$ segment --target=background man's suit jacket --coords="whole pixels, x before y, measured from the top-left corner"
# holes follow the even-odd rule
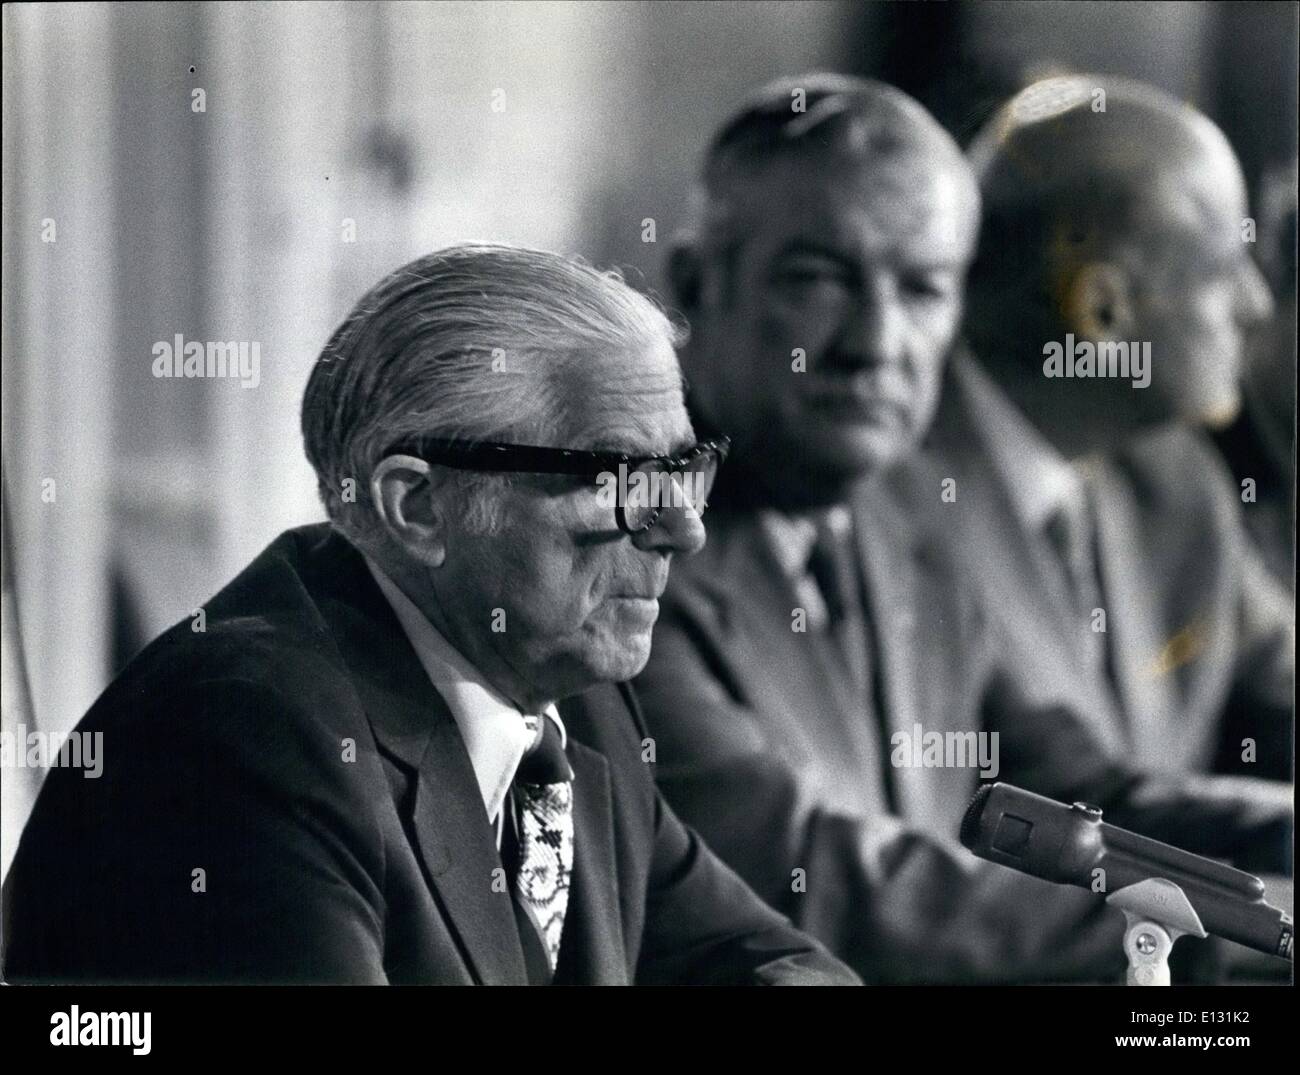
[[[79,726],[83,732],[103,731],[104,773],[93,781],[70,769],[52,769],[20,845],[6,890],[11,905],[6,972],[14,979],[525,983],[525,967],[509,895],[493,882],[502,866],[465,747],[453,720],[355,549],[324,526],[287,531],[206,607],[206,631],[197,634],[186,620],[156,641],[110,686]],[[560,704],[575,781],[575,867],[556,980],[564,983],[853,981],[848,971],[766,906],[681,823],[654,790],[630,689],[606,685]]]
[[[671,804],[762,896],[847,961],[870,982],[1012,980],[1107,976],[1121,969],[1122,916],[1088,892],[1052,885],[975,858],[957,843],[958,824],[979,780],[972,768],[898,768],[889,763],[894,732],[997,730],[1000,734],[1000,778],[1066,801],[1085,798],[1105,805],[1108,819],[1188,847],[1263,868],[1280,869],[1289,843],[1288,789],[1272,786],[1263,806],[1237,800],[1230,789],[1201,787],[1193,800],[1182,783],[1143,782],[1101,748],[1087,715],[1056,705],[1031,705],[986,612],[951,564],[937,538],[918,525],[887,483],[865,485],[852,505],[871,627],[876,693],[872,709],[842,691],[807,633],[792,631],[792,610],[801,604],[779,566],[756,513],[728,507],[725,483],[744,480],[729,464],[707,515],[708,543],[702,552],[674,567],[656,630],[651,660],[636,685],[657,750],[657,780]]]
[[[1097,555],[1113,673],[1108,677],[1084,657],[1087,627],[1074,612],[1044,542],[1021,524],[992,453],[999,432],[975,406],[971,378],[989,379],[966,352],[952,362],[938,418],[924,452],[893,475],[911,512],[926,514],[1000,623],[1012,667],[1023,670],[1022,688],[1035,703],[1065,705],[1092,721],[1097,734],[1142,768],[1175,771],[1223,771],[1285,779],[1291,774],[1294,677],[1294,607],[1248,542],[1241,519],[1240,493],[1208,439],[1188,429],[1170,428],[1150,435],[1107,458],[1094,485],[1098,528]],[[938,484],[944,476],[956,479],[956,502],[941,503]],[[1242,764],[1242,740],[1248,736],[1257,742],[1257,762]]]

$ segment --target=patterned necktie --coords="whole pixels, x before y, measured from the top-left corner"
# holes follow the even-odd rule
[[[574,848],[572,772],[565,757],[560,730],[554,721],[543,716],[541,740],[521,761],[513,786],[518,822],[518,863],[514,886],[515,903],[541,942],[552,975],[557,964],[570,887]],[[527,949],[531,938],[524,937]]]

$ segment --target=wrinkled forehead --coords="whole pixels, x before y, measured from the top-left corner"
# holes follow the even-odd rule
[[[979,194],[973,177],[961,156],[924,142],[902,147],[880,157],[865,158],[845,153],[791,156],[770,162],[743,179],[733,179],[729,196],[733,227],[771,248],[795,237],[864,245],[867,253],[894,253],[962,263],[970,257],[979,217]]]
[[[570,374],[563,389],[566,397],[565,447],[624,452],[637,455],[665,455],[690,444],[694,438],[685,406],[681,370],[669,339],[661,338],[634,348],[612,348]]]

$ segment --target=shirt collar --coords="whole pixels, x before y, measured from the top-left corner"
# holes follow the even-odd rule
[[[962,364],[965,384],[978,425],[987,435],[993,464],[1010,496],[1019,519],[1032,532],[1038,533],[1059,510],[1073,511],[1084,499],[1083,475],[1032,426],[1032,424],[992,381],[974,360]]]
[[[392,608],[429,678],[450,709],[466,747],[490,822],[497,820],[522,756],[537,738],[535,718],[531,727],[528,716],[497,692],[370,557],[365,556],[367,567]],[[554,703],[542,712],[559,727],[563,741],[567,743],[567,735]]]
[[[771,509],[762,511],[758,518],[784,576],[795,581],[802,579],[807,572],[812,553],[822,528],[827,527],[838,536],[847,533],[853,524],[848,508],[838,505],[818,512],[799,515],[790,515]]]

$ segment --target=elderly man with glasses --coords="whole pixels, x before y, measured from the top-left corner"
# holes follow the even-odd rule
[[[204,632],[184,621],[151,644],[107,690],[80,725],[102,733],[110,759],[96,782],[52,771],[15,858],[6,972],[11,980],[288,981],[395,983],[854,983],[854,975],[763,903],[680,822],[655,791],[636,699],[625,682],[643,668],[673,554],[696,552],[705,542],[700,515],[727,442],[694,443],[669,322],[653,304],[613,277],[552,254],[500,246],[457,246],[391,273],[357,305],[315,363],[303,404],[303,434],[331,522],[284,533],[206,607]],[[609,497],[608,474],[629,494]],[[633,483],[655,495],[631,497]]]

